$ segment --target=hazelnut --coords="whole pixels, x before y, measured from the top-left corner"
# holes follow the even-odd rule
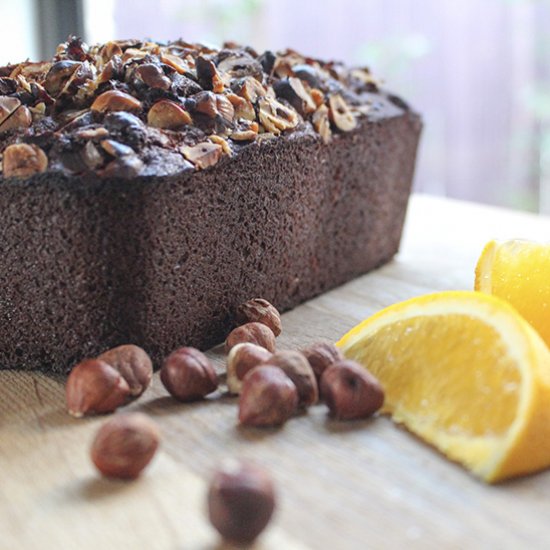
[[[201,55],[200,55],[195,59],[197,76],[199,82],[205,89],[214,91],[216,93],[221,93],[224,89],[224,85],[221,77],[217,70],[216,66],[212,60],[208,59]]]
[[[182,146],[180,149],[185,158],[194,164],[197,168],[202,169],[215,165],[218,162],[222,155],[222,147],[218,144],[207,142],[203,142],[193,146]]]
[[[278,426],[284,424],[296,411],[298,407],[298,390],[290,378],[279,367],[272,365],[263,365],[254,368],[246,374],[243,381],[239,401],[239,421],[242,425],[260,427]]]
[[[276,500],[273,482],[267,472],[252,463],[234,460],[228,460],[214,473],[209,487],[207,499],[208,511],[210,521],[215,528],[226,541],[240,545],[246,545],[252,543],[266,527],[274,512]]]
[[[234,108],[234,115],[236,119],[243,119],[251,121],[255,121],[256,115],[254,108],[251,102],[246,99],[235,94],[231,93],[226,96],[229,101],[230,101]]]
[[[157,128],[168,129],[174,129],[179,128],[182,126],[192,124],[192,119],[188,112],[183,107],[172,101],[168,100],[160,100],[153,105],[150,109],[147,116],[147,121],[149,125]]]
[[[133,111],[140,110],[142,106],[141,102],[129,94],[116,90],[109,90],[99,95],[94,101],[91,106],[92,111],[100,112],[123,111]]]
[[[0,133],[5,132],[12,129],[29,127],[32,122],[32,116],[30,111],[27,107],[22,105],[19,99],[11,97],[0,97]]]
[[[145,84],[151,88],[164,90],[168,90],[171,85],[171,80],[166,76],[161,68],[154,64],[150,63],[146,63],[137,67],[134,72],[135,76]]]
[[[361,365],[353,361],[345,360],[337,362],[325,370],[321,378],[321,392],[330,410],[330,415],[339,420],[348,420],[365,418],[373,414],[382,407],[384,400],[384,391],[379,381]]]
[[[142,413],[131,413],[116,415],[100,427],[93,441],[91,449],[91,459],[101,474],[105,476],[124,479],[135,479],[151,461],[157,450],[160,439],[160,433],[156,423]]]
[[[264,348],[252,343],[242,343],[236,345],[231,349],[227,358],[227,383],[229,391],[234,394],[240,394],[242,386],[242,381],[247,373],[253,368],[268,361],[272,357],[272,353]]]
[[[171,353],[165,360],[160,372],[160,378],[163,384],[169,393],[176,398],[182,401],[194,401],[202,398],[216,390],[218,386],[217,376],[213,366],[210,361],[203,353],[196,349],[189,347],[182,347]]]
[[[148,354],[141,348],[135,345],[130,344],[118,346],[103,353],[97,358],[113,367],[121,374],[128,384],[130,389],[130,395],[134,397],[140,396],[149,386],[151,382],[153,374],[153,367],[152,362]]]
[[[272,98],[266,97],[258,101],[259,113],[259,118],[260,122],[267,131],[277,135],[282,131],[296,127],[299,121],[298,114],[292,109]]]
[[[317,381],[313,370],[305,356],[300,352],[287,350],[289,351],[280,351],[274,354],[267,363],[279,367],[292,381],[296,387],[298,392],[300,407],[307,407],[317,402],[319,397]]]
[[[353,130],[357,125],[357,120],[340,94],[335,94],[329,97],[329,115],[330,119],[336,127],[342,131],[347,132]]]
[[[259,322],[269,327],[273,332],[275,336],[280,336],[282,329],[281,318],[279,312],[271,303],[264,299],[260,298],[256,298],[247,301],[238,306],[236,313],[236,323],[243,324],[250,322]]]
[[[62,60],[53,64],[46,75],[44,83],[44,87],[49,94],[54,97],[60,94],[65,88],[67,84],[76,71],[82,66],[82,63],[72,60]]]
[[[86,359],[74,367],[68,377],[66,385],[66,399],[68,412],[77,418],[90,414],[99,414],[112,412],[127,401],[130,395],[130,388],[124,377],[113,367],[100,359]]]
[[[246,342],[253,343],[262,347],[271,352],[275,352],[275,336],[272,330],[263,323],[255,322],[250,322],[235,328],[227,337],[225,344],[225,350],[227,354],[237,344]]]
[[[316,110],[316,105],[310,94],[305,88],[301,80],[295,77],[289,77],[275,81],[274,88],[276,95],[285,99],[299,112],[303,115],[310,113]]]
[[[135,151],[130,147],[126,145],[110,139],[106,139],[99,142],[104,151],[110,155],[116,158],[135,154]]]
[[[319,381],[323,373],[328,367],[332,366],[335,362],[343,360],[344,356],[340,350],[333,343],[323,342],[318,342],[303,350],[302,352],[308,361],[318,381]]]
[[[236,94],[255,104],[257,100],[262,97],[266,97],[267,91],[265,87],[255,78],[250,75],[239,80],[232,86],[233,90]]]
[[[216,108],[218,113],[222,118],[228,122],[232,122],[235,112],[234,108],[231,102],[225,96],[221,95],[216,95]]]
[[[37,173],[42,173],[48,168],[48,160],[46,155],[42,149],[35,145],[21,144],[12,144],[5,149],[3,157],[3,167],[4,177],[27,177]]]
[[[329,108],[325,105],[320,105],[317,109],[313,114],[312,118],[312,122],[315,129],[321,137],[324,143],[330,143],[332,136],[332,132],[330,127],[329,114]]]

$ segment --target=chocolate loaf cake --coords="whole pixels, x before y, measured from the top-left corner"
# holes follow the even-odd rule
[[[156,361],[181,344],[205,348],[220,342],[229,331],[236,305],[252,297],[263,296],[283,311],[388,261],[398,249],[412,179],[421,120],[403,101],[381,90],[367,69],[348,69],[336,62],[325,63],[291,51],[262,53],[230,43],[218,50],[178,41],[164,45],[150,42],[121,41],[90,47],[73,37],[59,47],[52,61],[0,67],[0,367],[63,372],[76,361],[122,343],[141,344]]]

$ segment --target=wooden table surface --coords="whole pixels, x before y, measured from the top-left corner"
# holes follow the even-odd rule
[[[131,483],[100,479],[89,460],[89,446],[94,433],[105,418],[75,420],[65,413],[63,381],[38,374],[0,370],[0,549],[203,549],[223,547],[205,517],[206,482],[214,466],[225,457],[246,456],[268,467],[278,486],[279,506],[275,518],[254,548],[281,550],[303,548],[323,549],[476,548],[549,548],[550,471],[495,486],[486,486],[385,417],[350,423],[338,423],[327,419],[325,406],[317,405],[279,430],[247,430],[236,427],[236,401],[219,392],[202,403],[180,404],[168,397],[156,374],[151,388],[130,409],[143,411],[158,421],[163,433],[163,446],[144,476]],[[544,240],[550,235],[550,218],[426,196],[412,197],[401,253],[388,265],[305,304],[284,315],[279,348],[298,348],[320,338],[336,339],[366,316],[396,301],[435,290],[472,288],[474,265],[484,243],[491,238],[523,237]],[[224,356],[215,349],[210,354],[221,371]]]

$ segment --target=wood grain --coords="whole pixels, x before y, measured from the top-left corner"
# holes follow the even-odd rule
[[[548,520],[544,505],[550,497],[550,476],[548,472],[495,486],[486,486],[384,417],[354,423],[338,423],[327,419],[325,406],[317,405],[279,430],[240,429],[236,425],[236,401],[220,391],[199,404],[180,404],[168,397],[156,374],[151,388],[130,409],[145,411],[160,424],[163,434],[162,449],[142,478],[132,483],[104,480],[97,475],[87,455],[91,439],[104,418],[74,420],[64,412],[63,380],[37,374],[2,370],[0,374],[0,548],[45,549],[193,549],[222,548],[205,515],[206,482],[212,469],[225,457],[246,456],[266,466],[273,473],[279,492],[279,507],[274,521],[255,546],[259,549],[285,549],[442,548],[547,548]],[[336,339],[360,320],[390,303],[433,290],[473,287],[473,267],[485,241],[491,238],[525,237],[543,240],[550,232],[550,218],[424,196],[415,196],[411,201],[402,250],[393,262],[299,307],[283,316],[284,329],[279,348],[299,348],[321,338]],[[224,357],[218,348],[208,352],[222,372]]]

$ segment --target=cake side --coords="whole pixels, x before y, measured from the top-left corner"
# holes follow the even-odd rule
[[[410,112],[372,122],[362,121],[356,129],[326,144],[316,136],[302,134],[245,147],[237,158],[227,158],[208,170],[134,179],[41,174],[27,180],[11,179],[0,185],[0,245],[4,253],[0,265],[0,366],[62,372],[79,359],[118,344],[132,342],[144,347],[157,362],[173,348],[184,344],[205,348],[220,342],[229,330],[235,306],[252,296],[262,295],[284,310],[371,269],[390,259],[397,250],[411,184],[420,125],[418,117]]]

